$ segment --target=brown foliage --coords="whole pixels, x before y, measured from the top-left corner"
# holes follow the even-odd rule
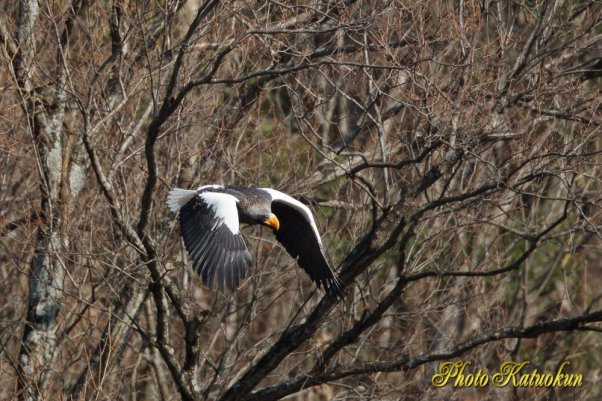
[[[577,389],[468,388],[455,391],[460,398],[493,399],[500,393],[518,399],[597,399],[601,310],[600,258],[601,201],[600,78],[600,4],[593,1],[490,2],[376,1],[335,0],[326,2],[114,1],[25,1],[2,5],[0,83],[0,247],[0,400],[91,399],[174,400],[376,399],[450,399],[453,387],[437,388],[430,383],[440,361],[462,359],[492,373],[505,360],[530,361],[539,371],[552,371],[564,360],[572,361],[571,371],[583,373],[584,385]],[[221,294],[204,286],[192,271],[177,232],[176,219],[165,206],[166,192],[174,186],[192,188],[209,182],[269,186],[291,193],[312,207],[330,256],[346,284],[347,294],[343,302],[324,296],[266,230],[244,228],[256,265],[236,293]]]

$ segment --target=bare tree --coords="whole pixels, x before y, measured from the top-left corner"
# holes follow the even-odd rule
[[[430,383],[440,361],[465,360],[493,372],[506,360],[531,361],[539,371],[552,371],[566,359],[585,379],[580,388],[456,388],[460,397],[535,399],[596,399],[602,313],[600,271],[601,248],[600,31],[602,8],[598,2],[356,1],[299,2],[71,0],[22,2],[1,5],[0,36],[2,43],[0,118],[0,228],[1,232],[0,399],[264,400],[289,399],[450,399],[451,386],[440,388]],[[193,272],[177,232],[177,220],[164,205],[168,189],[221,182],[274,187],[293,194],[313,209],[330,256],[345,283],[346,297],[340,301],[319,291],[267,232],[244,228],[256,265],[236,292],[223,294],[205,287]]]

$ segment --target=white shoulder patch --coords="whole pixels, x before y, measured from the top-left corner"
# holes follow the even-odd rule
[[[203,185],[197,188],[197,191],[200,191],[208,189],[223,189],[224,187],[224,185],[216,184],[212,184],[208,185]]]
[[[223,222],[230,230],[233,234],[239,234],[239,222],[237,206],[236,205],[239,200],[232,195],[218,192],[201,192],[199,195],[213,210],[217,218],[215,225],[212,230],[216,228],[220,222]]]
[[[173,212],[177,212],[196,195],[197,191],[195,190],[188,190],[179,188],[175,188],[170,191],[168,195],[167,202],[169,209]]]
[[[278,201],[288,205],[296,210],[301,213],[309,224],[310,224],[313,231],[320,246],[322,248],[322,243],[320,235],[316,224],[313,218],[313,215],[308,207],[299,201],[292,197],[282,192],[269,188],[258,188],[269,193],[273,201]]]

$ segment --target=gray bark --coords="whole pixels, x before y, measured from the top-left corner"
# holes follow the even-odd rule
[[[24,0],[20,4],[17,38],[20,45],[14,67],[24,102],[24,111],[29,117],[32,136],[38,144],[37,155],[40,177],[39,187],[41,203],[40,224],[38,228],[34,254],[30,265],[28,306],[19,356],[20,365],[19,386],[21,400],[37,400],[47,398],[47,385],[57,348],[57,325],[61,304],[65,267],[60,255],[69,247],[62,216],[68,209],[68,202],[73,195],[70,188],[81,189],[78,176],[83,167],[77,163],[70,165],[71,148],[75,145],[62,130],[65,113],[67,71],[64,64],[62,49],[57,52],[57,78],[55,82],[53,104],[46,107],[36,100],[35,83],[36,21],[39,16],[39,6],[36,0]]]

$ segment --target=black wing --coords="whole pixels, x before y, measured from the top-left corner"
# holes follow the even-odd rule
[[[277,240],[284,246],[287,251],[309,275],[311,279],[319,285],[324,287],[329,294],[342,297],[342,283],[332,270],[325,257],[313,220],[309,220],[306,216],[310,212],[306,207],[295,200],[307,210],[300,209],[298,204],[293,204],[288,200],[277,200],[273,199],[271,207],[272,211],[277,217],[280,223],[280,228],[274,231]]]
[[[253,262],[244,240],[238,230],[238,214],[235,201],[227,200],[231,195],[212,193],[208,196],[206,192],[196,195],[180,209],[179,217],[181,230],[186,248],[192,259],[194,269],[208,286],[212,287],[216,276],[219,289],[223,292],[225,287],[232,291],[237,288],[241,279],[245,276],[246,268],[252,266]],[[233,216],[230,212],[236,216],[236,232],[233,232]],[[220,194],[224,196],[223,202],[217,203],[221,199]],[[229,213],[228,217],[223,217],[225,213]]]

